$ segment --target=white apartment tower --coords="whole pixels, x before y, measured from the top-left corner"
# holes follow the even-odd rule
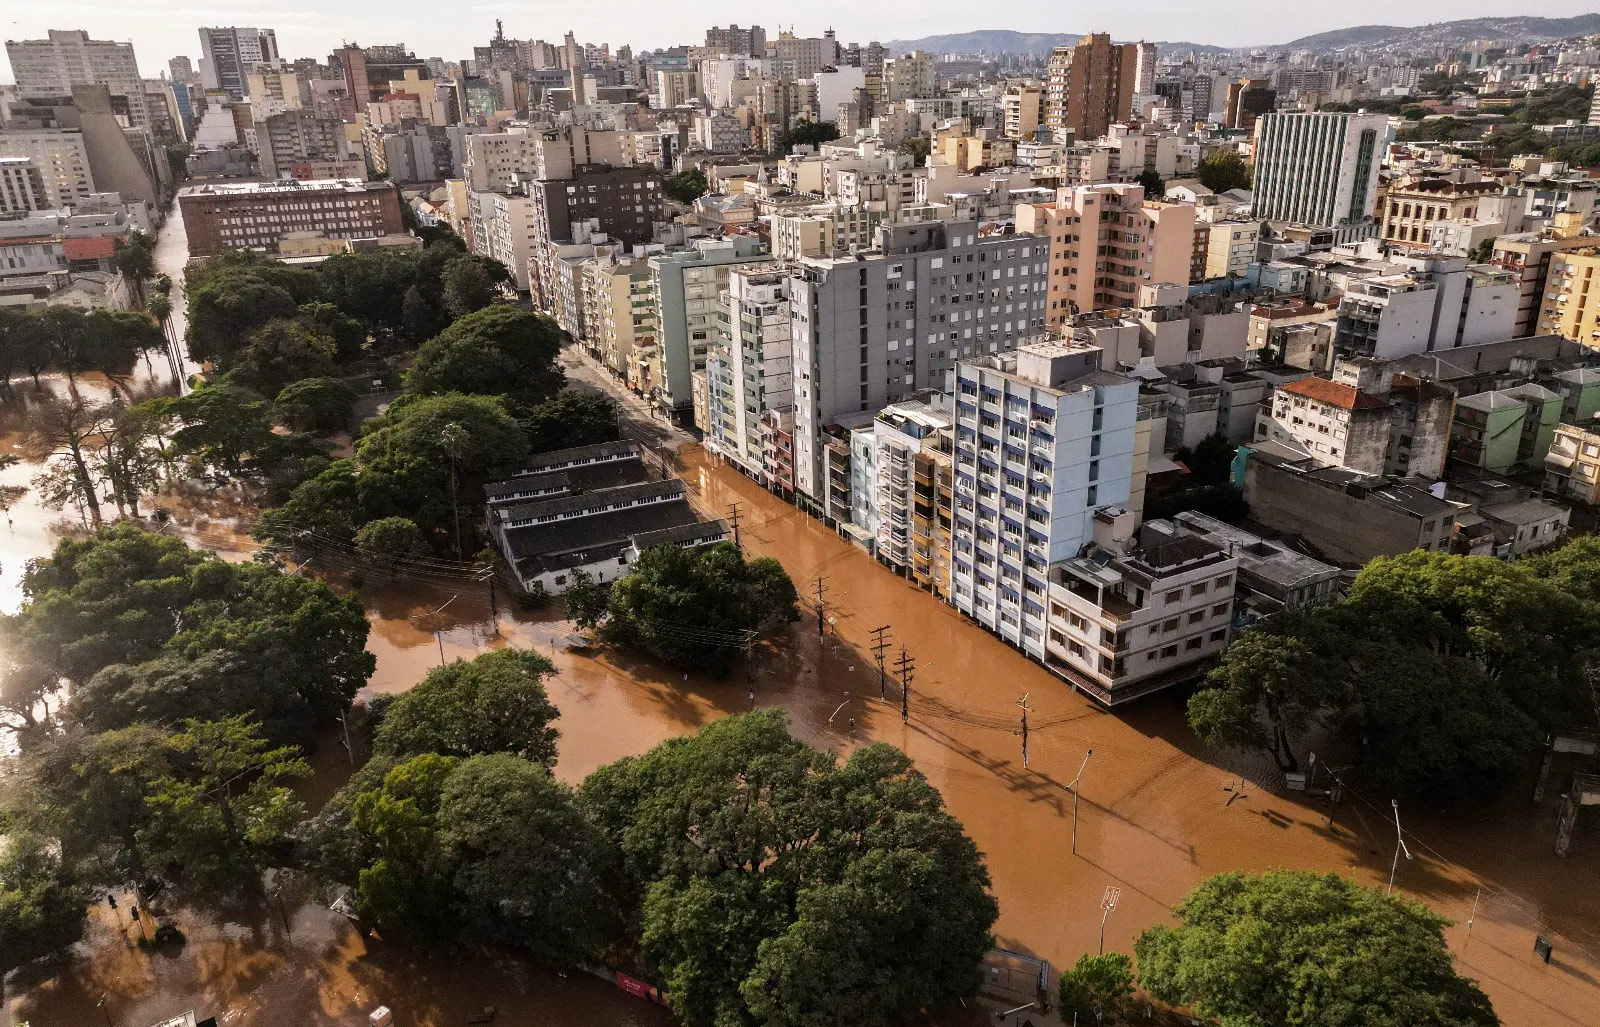
[[[956,608],[1042,662],[1046,656],[1047,609],[1051,567],[1075,557],[1093,536],[1093,515],[1100,507],[1129,505],[1133,492],[1139,386],[1136,379],[1101,370],[1102,350],[1086,344],[1043,341],[1020,345],[1015,354],[982,361],[962,361],[956,365],[953,539],[951,601]]]
[[[1255,168],[1253,213],[1256,218],[1331,228],[1363,222],[1372,216],[1388,128],[1386,116],[1342,113],[1271,113],[1262,114],[1256,121],[1254,151]]]
[[[47,39],[6,41],[7,51],[16,80],[18,97],[22,99],[71,97],[73,85],[104,84],[108,89],[116,106],[118,97],[126,101],[129,125],[146,128],[150,122],[143,85],[131,44],[91,39],[86,31],[49,30]]]
[[[788,274],[780,271],[758,266],[734,268],[729,274],[727,289],[721,298],[726,304],[729,326],[720,346],[714,347],[708,362],[708,378],[713,377],[712,364],[728,386],[725,410],[719,410],[719,401],[711,399],[712,429],[707,441],[713,449],[755,476],[763,470],[763,416],[768,410],[781,411],[793,407],[793,384]]]

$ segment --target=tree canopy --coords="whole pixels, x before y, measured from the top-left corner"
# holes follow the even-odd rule
[[[565,379],[555,362],[560,346],[560,331],[551,319],[509,306],[490,306],[465,315],[420,348],[407,378],[407,390],[423,397],[451,393],[512,396],[520,402],[533,403],[547,398],[559,390]]]
[[[1334,874],[1279,870],[1258,875],[1232,871],[1210,877],[1176,907],[1177,926],[1156,926],[1144,932],[1134,944],[1141,984],[1160,1001],[1191,1007],[1225,1027],[1256,1027],[1263,1024],[1315,1027],[1496,1027],[1500,1021],[1476,983],[1457,974],[1442,934],[1449,922],[1418,903],[1359,886]]]
[[[740,647],[745,633],[798,618],[796,590],[780,562],[769,557],[746,561],[737,547],[726,543],[705,549],[689,550],[673,545],[658,546],[644,552],[628,574],[611,585],[601,637],[608,642],[646,652],[670,664],[725,672]]]
[[[664,188],[668,196],[680,203],[690,204],[709,191],[709,184],[705,175],[699,168],[689,168],[684,171],[667,176],[664,182]]]
[[[376,755],[400,759],[431,752],[458,758],[506,752],[553,770],[558,733],[551,723],[560,715],[546,695],[543,680],[555,671],[548,659],[531,651],[504,648],[430,670],[423,681],[396,699],[387,710],[373,741]]]
[[[1541,733],[1569,727],[1588,714],[1588,676],[1600,634],[1600,612],[1583,583],[1600,578],[1599,547],[1586,544],[1513,565],[1494,559],[1418,551],[1373,561],[1361,571],[1343,602],[1290,617],[1280,617],[1246,632],[1225,652],[1189,705],[1190,723],[1206,743],[1269,750],[1285,770],[1298,769],[1295,740],[1314,727],[1331,730],[1357,754],[1361,773],[1395,793],[1444,800],[1491,794],[1527,762]]]
[[[859,749],[843,764],[791,737],[781,711],[734,715],[593,773],[580,789],[580,803],[620,852],[623,912],[637,930],[647,962],[664,983],[674,1011],[688,1027],[758,1024],[889,1024],[922,1008],[974,993],[997,910],[980,854],[933,789],[900,751],[881,744]]]
[[[1251,185],[1252,177],[1250,167],[1236,150],[1229,149],[1216,149],[1206,156],[1197,168],[1197,176],[1202,185],[1218,193],[1238,188],[1248,189]]]

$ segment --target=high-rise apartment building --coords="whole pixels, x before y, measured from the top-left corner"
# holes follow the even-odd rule
[[[281,63],[274,30],[231,26],[227,27],[203,27],[198,30],[202,48],[201,73],[205,88],[225,90],[236,99],[244,99],[247,89],[247,77],[257,64],[267,64],[276,67]]]
[[[1343,113],[1271,113],[1262,114],[1255,123],[1254,215],[1258,218],[1331,228],[1361,223],[1372,217],[1388,126],[1386,116]]]
[[[1002,130],[1005,138],[1015,140],[1030,140],[1034,138],[1040,125],[1043,94],[1042,88],[1033,82],[1013,83],[1001,97],[1002,115]]]
[[[1055,47],[1049,60],[1045,91],[1045,121],[1060,143],[1095,139],[1105,135],[1110,125],[1130,117],[1137,73],[1138,44],[1112,44],[1108,34],[1096,33],[1082,38],[1074,47]]]
[[[833,30],[829,28],[822,37],[797,37],[791,32],[781,32],[777,40],[768,41],[768,51],[780,61],[791,62],[793,69],[793,80],[810,79],[825,67],[837,67],[841,62],[841,50]]]
[[[1117,183],[1060,189],[1052,204],[1020,204],[1016,209],[1017,229],[1041,237],[1047,248],[1050,266],[1046,323],[1055,327],[1076,314],[1105,309],[1137,306],[1140,286],[1166,283],[1184,285],[1189,281],[1194,241],[1195,209],[1193,205],[1145,201],[1143,186]]]
[[[945,374],[958,360],[1007,351],[1045,327],[1049,259],[1047,242],[1026,234],[979,237],[974,221],[880,224],[874,251],[833,258],[809,257],[796,262],[790,289],[795,387],[794,457],[797,488],[820,501],[826,483],[824,429],[839,416],[873,410],[923,391],[944,388]]]
[[[342,122],[338,119],[321,117],[309,109],[297,108],[278,112],[256,120],[257,148],[263,177],[270,180],[290,177],[290,165],[302,162],[342,162],[351,159],[351,148]]]
[[[649,257],[657,316],[659,377],[652,382],[655,404],[664,414],[682,420],[690,415],[694,405],[693,382],[695,375],[705,373],[711,349],[721,341],[722,295],[727,289],[731,273],[739,267],[770,264],[773,258],[761,252],[759,240],[750,236],[731,236],[724,239],[697,239],[689,249]]]
[[[736,24],[730,24],[727,28],[713,27],[705,32],[705,48],[713,54],[720,55],[761,57],[765,56],[767,44],[766,30],[762,26],[753,25],[748,28],[741,28]]]
[[[766,410],[788,410],[793,404],[793,384],[788,273],[762,266],[736,268],[730,271],[726,290],[717,300],[727,311],[727,331],[708,353],[707,364],[709,422],[707,446],[758,480],[763,472],[765,443],[762,422]]]
[[[548,306],[554,281],[552,245],[573,240],[575,225],[585,224],[588,231],[604,233],[610,240],[632,246],[651,241],[655,222],[665,220],[664,192],[660,172],[650,167],[583,164],[572,169],[569,177],[536,180],[528,184],[528,195],[534,199],[533,264],[527,286],[539,302]]]
[[[1042,662],[1045,657],[1051,567],[1076,556],[1093,535],[1092,522],[1096,509],[1129,505],[1133,491],[1139,384],[1135,379],[1101,370],[1102,350],[1083,343],[1035,342],[1022,345],[1012,354],[980,361],[961,361],[955,368],[956,439],[951,602],[956,608]]]
[[[52,99],[72,96],[72,86],[95,84],[106,86],[112,98],[113,110],[135,127],[147,127],[150,122],[143,84],[131,44],[91,39],[86,31],[49,30],[46,40],[8,40],[6,46],[20,99]]]
[[[1157,43],[1141,41],[1135,45],[1136,60],[1134,90],[1137,95],[1151,97],[1155,95],[1156,68],[1158,55]]]
[[[50,209],[49,194],[42,174],[32,157],[0,157],[0,214],[13,214]]]
[[[1275,109],[1277,93],[1270,85],[1270,79],[1239,79],[1229,82],[1225,102],[1224,122],[1227,127],[1247,131],[1252,130],[1258,117]]]
[[[925,51],[914,50],[909,53],[885,60],[882,74],[883,84],[887,100],[892,103],[910,98],[931,97],[935,95],[936,77],[933,55]]]

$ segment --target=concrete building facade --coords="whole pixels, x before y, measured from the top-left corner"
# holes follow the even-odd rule
[[[1388,127],[1385,116],[1338,113],[1272,113],[1261,115],[1255,123],[1254,151],[1253,214],[1258,218],[1331,228],[1362,222],[1372,217]]]
[[[1022,345],[1013,355],[956,364],[955,481],[951,601],[957,609],[1041,662],[1045,660],[1051,568],[1077,555],[1091,537],[1095,510],[1131,503],[1139,387],[1136,380],[1100,370],[1101,352],[1094,346],[1040,342]]]

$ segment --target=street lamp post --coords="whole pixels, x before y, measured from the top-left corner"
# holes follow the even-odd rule
[[[1387,894],[1392,895],[1399,859],[1402,853],[1408,861],[1413,857],[1405,844],[1398,814],[1398,800],[1391,799],[1397,833],[1397,846],[1392,865]]]
[[[434,631],[439,649],[441,667],[445,666],[445,656],[442,643],[442,636],[440,627],[436,624]],[[459,597],[459,594],[455,594],[429,616],[436,617],[440,614],[452,603]]]
[[[1073,800],[1072,851],[1075,855],[1078,832],[1078,817],[1079,795],[1078,784],[1092,754],[1092,748],[1086,750],[1085,758],[1078,773],[1073,780],[1067,787],[1072,792]]]

